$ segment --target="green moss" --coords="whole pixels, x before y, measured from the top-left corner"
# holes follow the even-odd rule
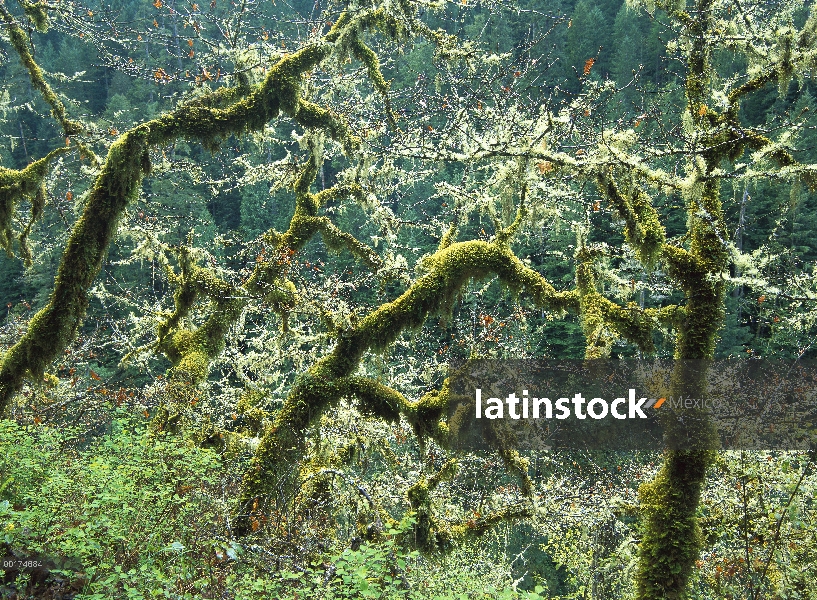
[[[253,436],[257,436],[262,429],[264,423],[269,417],[268,412],[260,407],[266,399],[266,394],[260,390],[246,390],[241,396],[236,406],[236,410],[243,419],[246,425],[247,432]]]
[[[32,85],[43,97],[51,107],[53,115],[62,127],[66,137],[83,131],[80,123],[68,119],[65,107],[45,80],[42,70],[33,58],[29,49],[27,35],[4,6],[0,4],[0,14],[6,25],[11,43],[28,72]],[[40,2],[30,2],[24,1],[20,3],[26,14],[34,23],[38,30],[46,31],[48,27],[48,19],[44,5]]]
[[[370,80],[375,88],[382,96],[386,105],[386,110],[387,118],[392,127],[396,127],[396,119],[391,106],[388,93],[389,93],[390,85],[383,77],[377,55],[362,40],[359,34],[353,36],[350,43],[351,50],[354,56],[366,66]]]
[[[576,280],[578,293],[580,298],[580,317],[586,341],[585,359],[603,358],[608,357],[616,336],[620,337],[634,344],[644,352],[654,352],[653,332],[656,322],[654,314],[632,303],[625,306],[621,306],[603,297],[596,289],[596,278],[593,266],[594,252],[586,248],[581,248],[577,254]]]
[[[402,410],[421,438],[427,436],[445,442],[449,430],[442,419],[448,404],[447,391],[427,394],[416,403],[409,403],[400,395],[379,384],[350,377],[357,368],[365,352],[384,349],[406,329],[419,327],[430,314],[447,310],[468,280],[495,274],[508,287],[529,293],[537,305],[543,308],[559,311],[578,308],[579,298],[575,292],[558,292],[536,272],[528,268],[503,245],[476,241],[455,243],[439,251],[427,261],[428,273],[419,279],[400,297],[379,307],[359,322],[357,326],[339,339],[334,351],[298,378],[276,419],[274,427],[264,436],[244,481],[243,503],[265,494],[271,484],[281,485],[282,479],[292,478],[292,466],[304,452],[304,432],[310,423],[343,395],[353,395],[369,405],[370,410],[385,417],[396,418],[397,412]]]
[[[73,228],[59,267],[54,289],[47,305],[32,319],[29,330],[7,354],[0,370],[0,413],[28,374],[39,376],[47,364],[56,357],[74,336],[87,306],[87,291],[97,275],[124,208],[138,193],[141,180],[150,170],[149,149],[182,137],[199,141],[212,150],[217,148],[220,141],[231,135],[259,129],[282,110],[303,126],[323,128],[350,151],[359,143],[342,120],[331,112],[301,98],[301,77],[333,52],[333,45],[327,41],[309,45],[281,59],[271,69],[264,81],[248,90],[222,89],[183,105],[171,112],[122,134],[112,145],[89,194],[85,210]],[[65,117],[64,108],[42,78],[42,72],[30,56],[24,33],[5,10],[3,16],[15,47],[29,71],[33,85],[45,96],[68,135],[81,129]],[[159,326],[159,346],[175,361],[181,362],[184,356],[173,346],[171,332],[178,327],[198,293],[214,293],[221,286],[215,279],[197,282],[201,290],[195,290],[189,285],[177,293],[177,310]],[[241,303],[236,300],[213,305],[224,314],[209,319],[196,333],[201,354],[209,356],[222,345],[223,336],[240,313]],[[11,184],[0,187],[0,243],[2,239],[3,210],[10,216],[13,208],[11,199],[28,194],[36,195],[39,188],[28,175],[11,182],[13,172],[0,171]],[[257,276],[254,281],[266,286],[277,279],[268,272],[267,277]],[[199,377],[203,370],[191,366],[190,373]],[[6,229],[6,246],[10,245],[10,237]]]
[[[14,236],[13,225],[16,209],[22,199],[28,199],[31,203],[31,217],[28,225],[19,236],[21,255],[30,262],[26,240],[33,224],[41,214],[45,201],[45,193],[43,187],[43,181],[48,171],[50,163],[57,157],[67,152],[69,148],[58,148],[39,160],[33,162],[23,169],[15,170],[0,167],[0,245],[9,255],[13,255],[13,244]]]
[[[442,481],[448,480],[456,474],[457,462],[454,458],[445,463],[441,469],[430,478],[421,477],[407,492],[407,497],[411,510],[410,515],[414,520],[414,525],[409,532],[412,544],[424,552],[429,553],[449,548],[453,540],[449,527],[444,523],[434,518],[433,513],[431,494]]]
[[[699,440],[699,448],[687,451],[670,450],[666,454],[661,469],[653,482],[642,485],[639,491],[642,515],[642,534],[636,583],[636,599],[651,600],[658,598],[682,598],[702,547],[702,541],[696,513],[707,470],[713,458],[714,435],[708,422],[696,415],[696,419],[686,420],[700,424],[694,436]],[[671,316],[678,333],[675,356],[679,359],[708,359],[713,356],[718,330],[722,324],[725,289],[722,274],[727,265],[726,238],[718,184],[715,177],[706,180],[699,198],[692,198],[687,202],[689,249],[664,245],[662,251],[669,275],[683,289],[686,305]],[[725,160],[734,160],[741,155],[746,144],[757,143],[742,134],[735,103],[722,116],[706,107],[710,74],[709,34],[713,26],[712,0],[702,0],[697,7],[698,18],[685,21],[684,25],[690,41],[686,86],[687,106],[697,133],[702,140],[705,173],[709,174]],[[686,392],[703,381],[703,376],[683,372],[683,363],[677,363],[672,385],[673,393]],[[686,438],[688,431],[677,431],[680,425],[670,426],[665,436],[671,442],[676,437]],[[750,85],[762,85],[758,80]]]
[[[639,489],[640,508],[642,513],[642,527],[644,534],[639,549],[639,565],[636,577],[637,597],[646,599],[667,598],[680,598],[692,574],[692,570],[702,548],[702,539],[696,513],[707,469],[712,459],[711,451],[671,451],[665,458],[660,471],[653,481],[642,485]]]
[[[25,0],[18,0],[26,15],[34,24],[36,29],[43,33],[47,32],[50,23],[46,11],[46,7],[43,2],[29,2]]]
[[[18,391],[26,374],[38,379],[46,367],[73,338],[87,306],[87,292],[100,269],[104,255],[115,232],[118,219],[127,203],[137,194],[143,171],[143,156],[146,151],[146,131],[138,128],[120,137],[111,147],[108,157],[89,195],[85,210],[75,225],[64,250],[52,293],[47,304],[31,321],[27,332],[9,351],[0,369],[0,409],[5,408],[13,393]]]
[[[616,179],[611,176],[599,177],[599,188],[603,191],[625,223],[624,232],[625,240],[635,251],[638,258],[648,269],[653,267],[658,259],[666,237],[665,231],[648,195],[634,183],[630,184],[629,194],[622,193]],[[616,173],[618,181],[624,180],[624,173]]]
[[[363,413],[373,415],[390,422],[395,422],[399,421],[401,410],[407,403],[403,396],[391,388],[371,379],[360,377],[350,377],[347,382],[349,395],[358,400]]]

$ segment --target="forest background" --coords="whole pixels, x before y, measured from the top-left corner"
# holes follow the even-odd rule
[[[362,383],[304,426],[306,441],[293,467],[258,494],[247,494],[247,474],[302,373],[435,266],[432,257],[456,240],[508,241],[515,256],[553,285],[557,294],[543,303],[526,302],[515,286],[479,270],[425,318],[368,355],[360,373],[414,400],[443,385],[449,360],[461,358],[582,358],[674,355],[678,336],[660,309],[684,301],[668,270],[643,257],[605,183],[588,165],[641,149],[656,174],[650,194],[667,239],[683,244],[695,213],[680,178],[695,170],[685,88],[688,76],[677,6],[628,6],[619,1],[462,2],[395,7],[416,18],[395,34],[391,20],[359,26],[380,63],[359,40],[298,77],[302,95],[329,112],[290,111],[261,125],[168,141],[145,152],[151,170],[123,212],[89,293],[87,312],[61,356],[21,384],[0,425],[0,529],[5,552],[52,559],[46,578],[27,571],[6,580],[0,595],[96,598],[539,598],[647,597],[637,559],[645,527],[637,490],[660,471],[660,453],[554,452],[528,458],[524,476],[510,454],[450,456],[427,413],[367,408]],[[243,95],[278,62],[333,31],[345,6],[305,2],[139,2],[44,4],[51,26],[43,32],[38,3],[4,7],[0,102],[0,166],[17,171],[47,156],[40,181],[1,217],[8,256],[0,255],[0,306],[6,307],[1,343],[10,349],[49,300],[66,244],[92,194],[104,157],[126,131],[222,87]],[[762,163],[781,148],[800,166],[817,162],[813,83],[807,68],[752,88],[740,101],[740,124],[774,139],[774,149],[730,156],[717,176],[730,262],[721,275],[728,288],[713,358],[815,359],[814,273],[817,214],[808,168],[776,171]],[[710,465],[695,519],[701,524],[693,572],[678,579],[689,598],[813,598],[816,591],[812,455],[792,452],[720,453]],[[605,298],[658,316],[646,342],[565,311],[557,296],[578,284]],[[743,20],[747,30],[776,39],[810,27],[810,4],[717,3],[719,20]],[[719,110],[719,89],[738,89],[753,58],[730,47],[727,27],[712,38],[710,96],[692,117]],[[167,331],[210,331],[219,330],[202,366],[192,363]],[[313,200],[327,218],[280,253],[282,235]],[[14,23],[65,113],[44,94],[19,51]],[[287,280],[259,292],[257,266],[268,264]],[[582,282],[583,251],[593,255],[593,281]]]

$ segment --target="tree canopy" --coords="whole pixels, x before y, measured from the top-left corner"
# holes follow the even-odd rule
[[[494,456],[476,458],[451,451],[449,360],[468,358],[774,357],[800,359],[814,356],[815,164],[812,72],[817,62],[817,14],[810,3],[727,0],[510,2],[254,3],[135,1],[96,4],[0,1],[4,58],[0,104],[0,229],[7,314],[0,365],[0,411],[32,427],[79,426],[72,452],[100,436],[118,411],[150,423],[145,431],[122,424],[121,439],[139,435],[154,448],[192,441],[191,455],[169,458],[168,469],[222,470],[223,553],[240,544],[266,545],[278,569],[306,567],[335,540],[358,551],[362,541],[376,545],[398,593],[415,594],[395,552],[455,553],[500,526],[533,526],[547,560],[558,560],[563,574],[540,578],[552,595],[610,597],[623,591],[638,599],[703,597],[730,584],[704,570],[710,540],[712,473],[738,467],[712,449],[668,450],[658,458],[613,457],[627,501],[611,493],[606,522],[590,545],[556,541],[557,518],[542,526],[543,510],[558,497],[554,476],[575,460],[565,455],[530,458],[493,439]],[[769,537],[768,560],[748,557],[748,498],[743,494],[745,563],[729,562],[754,599],[809,585],[777,567],[804,551],[792,541],[785,560],[777,555],[782,524]],[[773,472],[791,493],[784,513],[810,483],[809,460],[798,463],[799,482]],[[281,535],[283,517],[314,521],[315,531]],[[625,569],[616,584],[602,582],[614,546]],[[499,468],[494,487],[479,478],[478,460]],[[339,485],[351,488],[355,510],[343,509]],[[20,493],[0,471],[0,494]],[[588,483],[575,473],[563,476],[579,491]],[[332,581],[344,557],[317,579]],[[274,593],[310,589],[292,581]]]

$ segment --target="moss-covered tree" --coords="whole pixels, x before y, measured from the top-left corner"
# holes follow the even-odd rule
[[[249,427],[242,433],[213,425],[197,441],[217,444],[226,437],[258,441],[243,483],[234,532],[250,535],[268,509],[274,491],[310,480],[321,494],[320,477],[335,471],[309,467],[308,432],[341,400],[354,401],[361,411],[385,421],[410,423],[419,441],[448,447],[451,434],[446,418],[450,392],[447,382],[412,398],[366,370],[366,363],[436,316],[448,319],[473,282],[496,281],[517,304],[551,316],[575,318],[585,338],[585,359],[609,357],[621,343],[647,354],[670,345],[677,359],[712,359],[723,317],[730,260],[744,260],[727,232],[722,197],[725,182],[776,178],[813,184],[813,166],[800,164],[788,145],[800,122],[785,118],[776,132],[745,124],[740,103],[774,85],[785,95],[794,76],[801,78],[816,65],[817,15],[800,18],[797,7],[708,0],[647,3],[673,21],[678,33],[669,50],[685,65],[677,77],[685,96],[677,114],[622,114],[616,84],[596,74],[607,62],[569,36],[576,69],[570,95],[547,83],[549,50],[541,50],[550,33],[574,21],[556,16],[516,54],[484,53],[479,44],[430,27],[426,3],[407,1],[378,5],[357,3],[332,13],[287,51],[253,53],[239,42],[250,20],[241,12],[223,21],[234,69],[224,81],[205,66],[194,76],[184,66],[176,11],[153,27],[168,32],[163,43],[173,49],[177,75],[153,63],[147,38],[144,64],[156,85],[191,83],[176,106],[121,131],[109,126],[110,144],[100,144],[94,124],[73,118],[34,58],[24,19],[45,31],[51,7],[21,0],[17,13],[0,4],[7,39],[60,128],[65,142],[23,169],[0,168],[0,244],[30,260],[26,242],[45,203],[47,170],[58,157],[75,152],[92,163],[88,193],[68,236],[49,299],[3,356],[0,368],[0,411],[5,410],[28,380],[40,380],[76,336],[89,305],[90,293],[128,206],[134,204],[157,156],[181,142],[199,144],[214,154],[248,136],[264,136],[269,124],[286,118],[301,146],[270,172],[290,186],[295,208],[284,232],[269,229],[256,242],[262,247],[244,273],[208,264],[191,235],[187,243],[162,248],[173,306],[157,318],[155,340],[133,353],[159,353],[169,362],[162,403],[153,414],[153,432],[179,431],[196,422],[197,400],[232,333],[257,306],[277,315],[285,336],[291,314],[308,307],[323,320],[331,342],[323,356],[306,355],[311,365],[297,374],[278,409],[270,414],[255,405],[264,391],[249,385],[238,404]],[[696,510],[714,450],[669,450],[655,480],[641,487],[642,534],[636,583],[637,598],[682,598],[702,546]],[[414,544],[427,551],[449,547],[455,539],[481,533],[500,521],[528,517],[534,510],[533,485],[525,458],[493,439],[493,445],[509,474],[516,478],[522,502],[453,525],[434,514],[433,492],[456,473],[456,459],[417,477],[406,493]],[[377,299],[341,320],[328,299],[316,308],[296,282],[296,262],[318,239],[330,251],[350,254],[381,286]],[[617,253],[674,290],[677,301],[635,302],[633,293],[610,293],[610,258]],[[557,226],[575,233],[575,248],[561,256],[570,267],[562,281],[549,281],[521,250],[539,235]],[[381,239],[396,239],[401,226],[415,227],[436,245],[408,273],[406,257],[376,247]],[[385,78],[394,65],[388,51],[414,46],[434,60],[412,77]],[[345,230],[333,217],[355,201],[376,233]],[[681,196],[688,221],[682,235],[666,233],[672,216],[661,205],[662,197]],[[428,191],[422,213],[392,211],[413,189]],[[196,31],[188,46],[205,41],[195,6],[183,27]],[[573,18],[604,19],[601,10],[581,1]],[[717,72],[723,52],[739,56],[737,73]],[[371,537],[391,517],[372,503]],[[13,220],[25,203],[30,218],[15,231]],[[680,366],[673,385],[695,388]],[[109,40],[87,26],[86,30],[104,51]],[[55,10],[54,18],[70,23],[78,15]],[[597,213],[611,217],[615,223],[600,224]],[[604,115],[618,115],[613,129]],[[479,315],[485,329],[494,318]]]

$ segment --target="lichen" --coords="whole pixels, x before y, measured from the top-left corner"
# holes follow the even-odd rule
[[[666,239],[666,233],[660,222],[659,217],[648,195],[634,183],[629,184],[629,193],[620,191],[620,182],[624,180],[624,174],[620,172],[615,173],[609,172],[598,178],[598,186],[610,201],[625,224],[623,233],[627,242],[634,250],[638,258],[645,267],[652,268],[658,260],[663,245]]]
[[[51,162],[57,157],[67,152],[69,148],[58,148],[39,160],[33,162],[23,169],[16,170],[0,167],[0,245],[9,255],[13,255],[13,243],[14,239],[13,222],[16,209],[22,199],[28,199],[31,203],[31,215],[28,226],[19,234],[20,252],[26,262],[30,264],[30,256],[26,242],[32,226],[42,212],[46,197],[43,183]]]
[[[45,80],[43,72],[32,56],[29,48],[26,34],[2,3],[0,5],[0,16],[5,22],[11,43],[29,74],[32,85],[43,97],[52,109],[52,113],[63,129],[66,137],[82,131],[81,123],[68,119],[65,107]],[[44,5],[40,2],[29,2],[23,1],[21,4],[27,16],[32,20],[39,31],[46,31],[48,27],[48,20]]]
[[[48,304],[34,316],[27,332],[7,353],[0,368],[0,413],[4,410],[28,374],[38,378],[45,368],[74,337],[88,304],[88,290],[96,277],[125,207],[137,196],[142,179],[150,170],[149,149],[182,138],[198,141],[213,151],[230,135],[260,129],[283,111],[303,127],[323,129],[350,153],[360,142],[337,115],[304,99],[301,92],[301,77],[330,55],[335,47],[332,43],[344,30],[337,25],[350,19],[342,17],[324,40],[310,44],[278,60],[263,81],[240,94],[235,89],[223,88],[184,104],[175,110],[125,132],[114,142],[89,193],[84,212],[71,231]],[[159,337],[168,341],[164,346],[189,379],[199,379],[204,372],[201,361],[222,344],[219,337],[235,319],[239,302],[228,303],[226,315],[210,317],[196,333],[196,342],[191,347],[198,358],[185,361],[184,354],[172,347],[170,332],[181,324],[182,315],[178,314],[159,326]],[[64,108],[42,78],[42,72],[31,57],[22,31],[7,11],[3,15],[14,45],[28,69],[34,85],[45,97],[68,134],[79,132],[78,126],[65,117]],[[309,239],[309,231],[301,230],[285,238],[282,244],[299,247]],[[278,283],[268,273],[259,275],[251,282],[265,288]],[[325,230],[349,248],[352,241],[325,226]],[[32,178],[24,177],[27,193],[35,193],[38,188],[29,186]],[[18,193],[11,184],[7,197],[19,197]],[[315,197],[306,192],[302,206]],[[6,201],[0,208],[9,212],[12,206]],[[5,170],[0,175],[11,177],[12,173]],[[321,228],[313,224],[312,235]]]
[[[244,480],[241,505],[251,502],[292,474],[292,467],[303,453],[305,429],[341,397],[354,396],[368,403],[370,410],[392,420],[401,411],[414,426],[419,435],[445,439],[448,429],[441,424],[441,416],[448,403],[444,393],[429,393],[413,405],[376,383],[351,377],[367,351],[383,350],[405,330],[420,327],[430,314],[446,311],[452,306],[453,300],[469,280],[495,275],[508,287],[527,293],[538,307],[559,312],[579,308],[579,295],[574,291],[558,292],[540,275],[523,264],[504,244],[479,241],[458,242],[438,251],[426,263],[428,271],[397,299],[381,306],[362,319],[354,328],[341,336],[333,352],[320,360],[307,372],[298,377],[275,421],[275,426],[263,437]]]

